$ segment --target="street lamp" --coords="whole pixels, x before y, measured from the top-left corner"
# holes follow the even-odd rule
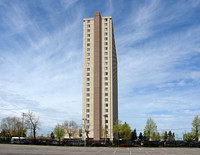
[[[105,143],[106,145],[106,140],[107,136],[106,131],[106,117],[108,117],[108,115],[106,114],[104,115],[105,119]]]
[[[84,145],[86,148],[86,122],[84,122],[88,120],[85,118],[83,118],[84,124]]]

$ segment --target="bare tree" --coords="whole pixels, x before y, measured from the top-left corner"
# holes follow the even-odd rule
[[[22,122],[21,121],[17,121],[15,124],[15,132],[18,137],[23,137],[27,134],[24,133],[26,133],[26,129],[24,127]]]
[[[5,117],[7,118],[3,118],[1,122],[1,129],[6,133],[4,134],[9,136],[7,137],[11,137],[12,125],[12,118],[10,117]]]
[[[66,131],[69,136],[70,139],[73,135],[74,137],[74,135],[77,131],[78,127],[77,123],[75,121],[71,120],[72,121],[65,121],[64,123],[64,127]]]
[[[27,126],[27,128],[29,128],[33,134],[34,139],[36,139],[36,132],[38,128],[39,130],[39,123],[40,125],[39,118],[40,117],[36,117],[33,113],[34,112],[30,112],[29,110],[29,112],[24,114],[25,118],[25,123]]]
[[[23,124],[20,118],[16,117],[7,117],[3,119],[2,119],[1,123],[1,127],[5,134],[6,135],[9,137],[16,136],[20,137],[25,135],[26,131],[26,130],[23,126]]]

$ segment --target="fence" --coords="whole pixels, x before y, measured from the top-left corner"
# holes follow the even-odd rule
[[[86,142],[86,146],[90,146],[90,147],[94,146],[117,147],[200,147],[200,142],[195,142],[177,141],[132,141],[117,141],[117,140],[110,142],[112,141],[106,140],[95,141],[93,140],[87,140]],[[24,139],[20,141],[16,141],[14,144],[23,144],[27,145],[31,144],[40,145],[50,145],[69,146],[84,146],[84,141],[79,139],[64,139],[60,141],[58,140],[40,139]],[[0,144],[10,144],[11,142],[11,138],[0,138]]]

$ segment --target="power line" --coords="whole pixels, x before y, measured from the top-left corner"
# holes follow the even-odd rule
[[[192,128],[177,128],[175,129],[160,129],[156,131],[164,131],[177,130],[188,130]],[[145,131],[143,130],[136,130],[139,131]]]

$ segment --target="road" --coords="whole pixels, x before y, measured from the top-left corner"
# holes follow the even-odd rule
[[[25,145],[20,145],[4,144],[0,144],[0,155],[88,155],[101,154],[108,155],[115,154],[130,155],[128,154],[137,155],[200,155],[200,148],[138,148],[118,148],[98,147],[76,147],[56,146],[45,146]]]

